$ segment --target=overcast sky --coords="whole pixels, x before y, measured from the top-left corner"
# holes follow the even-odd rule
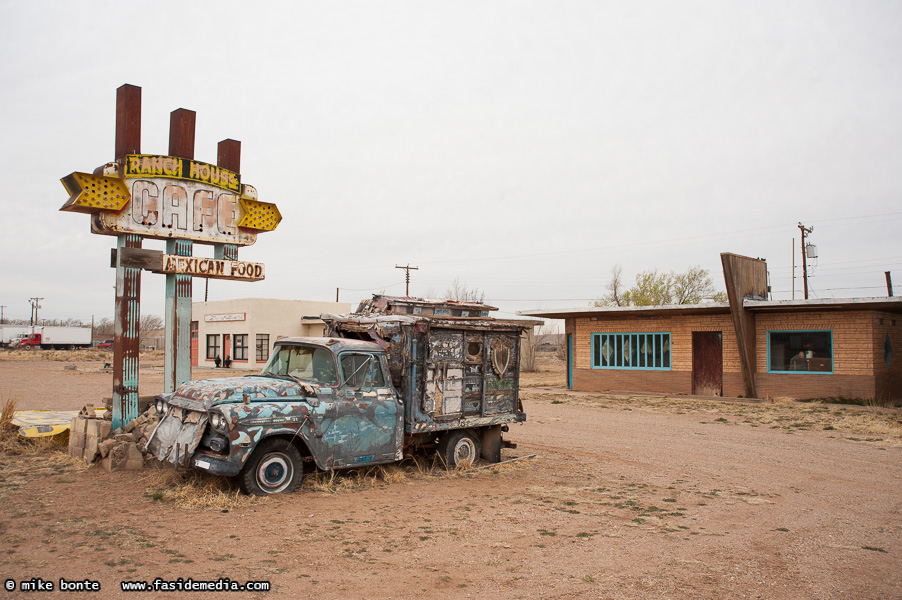
[[[115,276],[108,259],[116,238],[90,234],[88,215],[58,212],[68,196],[59,178],[114,160],[115,89],[126,82],[142,87],[142,152],[167,154],[170,111],[183,107],[197,112],[195,159],[216,163],[216,144],[227,137],[242,141],[241,180],[256,187],[262,201],[276,203],[284,218],[279,228],[239,251],[239,258],[266,264],[264,283],[210,281],[210,299],[257,297],[332,300],[355,302],[376,292],[404,294],[404,272],[394,265],[413,265],[411,294],[443,294],[455,278],[485,292],[487,300],[505,311],[583,306],[603,294],[613,265],[620,264],[627,285],[643,270],[681,271],[696,264],[710,270],[718,289],[724,289],[719,254],[726,251],[768,259],[775,300],[792,297],[792,248],[801,275],[798,222],[812,227],[819,255],[809,281],[813,298],[886,295],[884,271],[892,271],[902,289],[902,109],[902,3],[895,1],[703,1],[317,2],[0,2],[4,34],[0,41],[0,172],[8,185],[2,199],[0,303],[6,318],[29,318],[29,297],[42,297],[42,318],[112,317]],[[163,314],[164,276],[145,273],[142,279],[142,313]],[[203,300],[205,281],[195,278],[194,299]],[[212,247],[195,245],[195,255],[212,256]],[[163,242],[145,241],[144,248],[163,249]]]

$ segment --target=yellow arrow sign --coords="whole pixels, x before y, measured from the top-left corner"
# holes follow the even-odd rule
[[[275,204],[262,202],[258,201],[256,189],[249,185],[242,185],[242,191],[239,202],[244,214],[242,218],[237,224],[238,228],[250,229],[260,231],[271,231],[275,230],[282,218],[280,213]]]
[[[65,211],[91,213],[102,211],[120,211],[126,206],[130,199],[130,194],[125,182],[117,177],[108,177],[79,172],[75,172],[61,179],[62,183],[70,195],[69,200],[59,209]]]

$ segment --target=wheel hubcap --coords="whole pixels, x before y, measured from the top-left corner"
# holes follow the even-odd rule
[[[290,482],[293,476],[293,467],[288,457],[282,453],[274,453],[266,456],[260,463],[257,469],[257,480],[262,490],[268,493],[275,493],[286,487]]]
[[[461,439],[456,445],[454,451],[455,464],[459,465],[471,463],[475,460],[475,449],[471,441],[467,439]]]

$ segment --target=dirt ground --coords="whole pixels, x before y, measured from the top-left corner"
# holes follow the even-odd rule
[[[239,592],[232,597],[357,598],[713,598],[902,598],[902,413],[896,410],[789,403],[718,402],[702,399],[611,396],[571,393],[561,389],[562,367],[524,377],[523,397],[528,420],[505,435],[519,445],[503,457],[536,457],[451,474],[419,464],[327,477],[309,474],[299,493],[263,499],[247,499],[217,480],[200,478],[200,487],[185,488],[171,469],[109,474],[95,466],[87,468],[59,451],[0,457],[0,580],[99,581],[102,591],[78,597],[126,597],[121,581],[188,580],[270,581],[270,592]],[[76,409],[110,394],[111,374],[101,372],[102,360],[87,356],[69,371],[66,362],[0,357],[0,401],[15,396],[21,408]],[[140,376],[143,395],[161,391],[163,371],[146,360]],[[222,593],[193,593],[191,597],[222,597]]]

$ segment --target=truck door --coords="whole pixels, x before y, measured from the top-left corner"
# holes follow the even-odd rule
[[[403,440],[400,430],[403,426],[398,396],[391,386],[383,356],[373,353],[355,351],[340,353],[341,386],[335,401],[335,420],[331,427],[334,437],[334,467],[392,462],[403,458],[401,445]]]

